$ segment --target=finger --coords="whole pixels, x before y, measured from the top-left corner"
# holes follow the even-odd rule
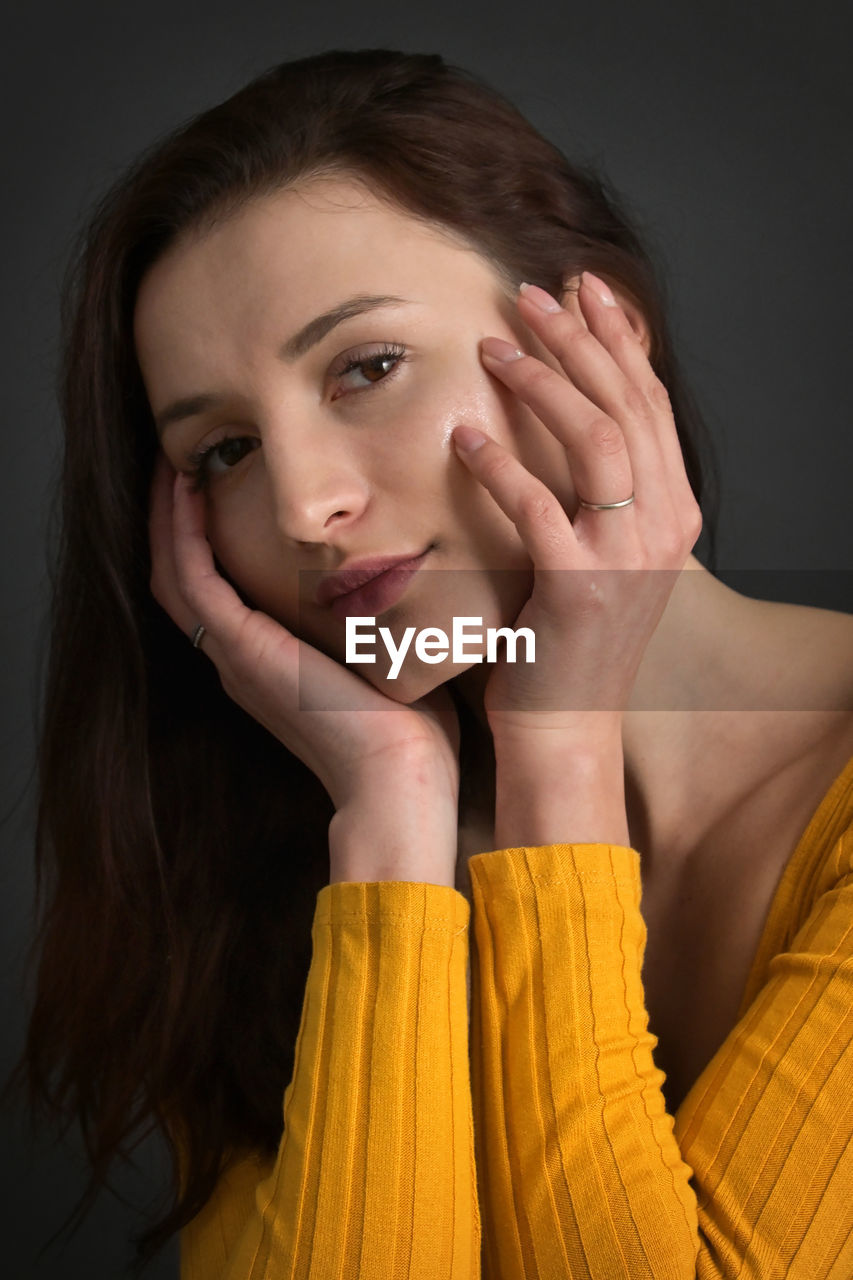
[[[583,530],[584,540],[615,567],[630,558],[636,524],[632,506],[612,514],[625,519],[602,520],[603,513],[581,512],[573,525],[557,498],[545,484],[535,477],[508,451],[477,429],[461,425],[453,432],[453,443],[459,457],[516,527],[536,570],[543,571],[581,567],[581,548],[579,544],[579,530]]]
[[[179,473],[175,476],[173,496],[172,531],[177,585],[184,605],[185,631],[190,635],[198,623],[203,624],[210,635],[205,637],[205,650],[213,657],[213,646],[238,647],[244,629],[253,611],[246,606],[232,587],[218,572],[204,528],[204,502],[201,493],[191,491],[189,477]]]
[[[485,366],[527,404],[565,448],[576,492],[587,501],[597,503],[616,502],[629,498],[634,491],[634,477],[625,437],[619,425],[578,390],[568,378],[534,357],[525,355],[501,339],[485,338],[480,345]]]
[[[188,601],[181,585],[181,577],[176,556],[174,535],[175,509],[174,495],[176,484],[180,483],[164,454],[160,452],[155,460],[151,491],[149,525],[152,566],[151,583],[152,593],[178,627],[187,637],[192,638],[201,619]],[[208,657],[212,657],[210,638],[205,638],[204,651]],[[209,624],[204,622],[206,636]]]
[[[585,324],[599,341],[623,374],[627,381],[645,392],[655,379],[641,336],[631,323],[627,313],[606,282],[586,270],[581,276],[576,292],[577,306]]]
[[[189,637],[200,622],[206,629],[201,647],[216,667],[224,687],[254,718],[275,732],[274,723],[268,719],[267,702],[275,713],[298,710],[306,659],[309,671],[314,654],[282,625],[261,611],[247,607],[230,584],[218,572],[205,530],[203,495],[192,490],[190,478],[178,472],[174,480],[172,520],[175,571],[180,600],[176,620]]]
[[[158,451],[155,461],[149,500],[149,539],[151,558],[151,570],[150,585],[153,596],[182,631],[193,624],[187,621],[185,604],[178,589],[172,533],[172,509],[175,472],[162,451]]]
[[[618,306],[607,306],[596,294],[594,303],[589,301],[589,285],[581,288],[584,306],[572,295],[570,309],[564,308],[543,290],[531,285],[519,297],[519,311],[536,336],[555,357],[573,387],[605,416],[617,424],[625,440],[635,491],[658,506],[663,492],[670,484],[656,422],[660,409],[651,403],[643,388],[654,376],[624,311]],[[640,382],[628,377],[609,350],[604,336],[633,349],[632,358],[636,359],[637,349],[646,366]],[[584,491],[578,484],[578,489],[589,502],[617,501],[630,495],[631,490],[599,497]]]
[[[615,300],[608,305],[588,280],[590,273],[584,273],[583,282],[576,292],[569,292],[563,305],[537,286],[525,285],[518,298],[519,311],[540,340],[557,358],[561,366],[579,390],[608,415],[616,417],[626,408],[631,411],[626,426],[641,445],[644,434],[638,430],[649,407],[644,390],[655,379],[642,344],[623,309]],[[602,281],[601,287],[609,293]]]
[[[668,392],[650,364],[643,342],[629,321],[621,306],[609,304],[603,299],[605,294],[613,298],[613,294],[605,283],[589,272],[584,272],[578,291],[578,305],[588,328],[609,352],[631,383],[641,391],[652,410],[651,433],[655,436],[670,484],[677,488],[689,485]]]

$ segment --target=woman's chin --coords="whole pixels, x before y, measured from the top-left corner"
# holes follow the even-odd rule
[[[388,671],[384,676],[373,672],[365,676],[372,685],[390,699],[402,705],[411,705],[431,692],[472,667],[473,663],[455,663],[448,661],[437,664],[428,664],[414,659],[405,661],[393,679]],[[367,669],[363,668],[360,673],[365,674]]]

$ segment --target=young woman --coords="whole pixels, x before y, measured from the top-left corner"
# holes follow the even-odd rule
[[[98,1182],[113,1156],[153,1123],[163,1127],[176,1161],[173,1205],[143,1241],[142,1258],[180,1228],[184,1280],[314,1277],[828,1277],[853,1271],[853,619],[842,613],[751,600],[726,587],[692,555],[701,527],[700,423],[678,373],[653,270],[635,234],[593,174],[571,165],[499,96],[435,57],[373,51],[325,55],[278,67],[151,150],[97,210],[69,294],[64,403],[68,434],[63,538],[44,734],[39,852],[49,884],[28,1060],[33,1092],[82,1121]],[[535,661],[509,643],[442,652],[459,618],[535,635]],[[372,665],[347,656],[347,631],[354,618],[373,618],[400,657],[396,675],[377,637]]]

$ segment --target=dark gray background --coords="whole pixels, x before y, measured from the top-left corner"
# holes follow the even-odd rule
[[[2,1072],[19,1052],[26,1016],[20,985],[30,924],[33,724],[46,585],[44,550],[47,496],[57,467],[58,429],[53,392],[58,281],[72,236],[95,197],[152,138],[222,98],[271,63],[331,47],[385,46],[440,53],[490,79],[567,151],[597,161],[633,210],[666,268],[675,303],[674,326],[688,372],[718,441],[723,471],[720,560],[723,569],[759,570],[747,592],[853,611],[851,595],[851,189],[853,98],[846,6],[841,3],[671,3],[625,0],[463,4],[439,0],[419,12],[404,6],[170,0],[131,5],[104,1],[21,5],[5,20],[3,190],[3,423],[2,788]],[[78,1148],[34,1144],[15,1115],[4,1115],[1,1200],[4,1274],[24,1280],[120,1277],[137,1214],[106,1195],[74,1242],[35,1261],[35,1254],[71,1208],[84,1183]],[[118,1185],[139,1207],[157,1188],[157,1151],[147,1148],[138,1175],[122,1174]],[[157,1280],[177,1275],[176,1249],[149,1273]]]

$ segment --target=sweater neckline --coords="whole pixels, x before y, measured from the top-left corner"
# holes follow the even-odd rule
[[[816,855],[826,855],[845,829],[853,823],[853,756],[852,754],[826,792],[805,828],[782,874],[772,899],[758,946],[753,958],[737,1017],[738,1021],[743,1017],[763,983],[770,960],[784,948],[794,906],[804,890],[804,882],[816,865]]]

